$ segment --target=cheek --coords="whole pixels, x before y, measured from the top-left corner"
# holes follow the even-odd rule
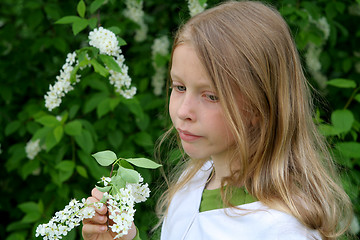
[[[173,123],[174,124],[176,109],[175,102],[172,94],[170,95],[169,106],[169,114],[171,119]]]

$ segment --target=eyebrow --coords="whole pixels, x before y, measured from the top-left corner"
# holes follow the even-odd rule
[[[196,82],[196,87],[199,88],[206,88],[211,90],[212,91],[216,91],[215,86],[213,86],[213,84],[204,83],[200,82],[201,83]],[[184,80],[175,73],[176,74],[171,74],[171,73],[170,71],[170,76],[171,82],[178,80],[178,81],[185,82]]]

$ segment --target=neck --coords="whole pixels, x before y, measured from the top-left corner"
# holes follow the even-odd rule
[[[230,174],[230,167],[227,160],[229,158],[220,158],[212,157],[214,172],[212,173],[210,178],[206,186],[206,189],[211,190],[216,189],[221,187],[221,180],[225,177],[229,176]]]

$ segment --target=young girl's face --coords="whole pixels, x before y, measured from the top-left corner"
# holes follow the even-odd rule
[[[170,98],[169,111],[174,126],[178,132],[185,152],[192,158],[211,158],[215,161],[215,158],[226,158],[231,151],[234,141],[234,139],[228,126],[225,118],[214,87],[192,46],[188,44],[180,44],[174,51],[172,61],[171,73],[172,83],[172,90]]]

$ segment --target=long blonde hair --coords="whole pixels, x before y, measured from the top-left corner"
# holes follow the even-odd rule
[[[339,183],[335,167],[327,146],[312,120],[313,112],[309,86],[304,74],[296,47],[287,24],[277,10],[262,3],[249,1],[237,2],[229,1],[195,16],[178,30],[172,51],[180,44],[185,42],[192,45],[215,87],[226,117],[237,141],[237,151],[235,156],[229,160],[232,166],[241,166],[232,170],[232,175],[223,179],[223,185],[232,186],[245,186],[249,192],[259,200],[270,207],[290,213],[306,226],[319,231],[324,239],[335,239],[347,230],[352,215],[351,202]],[[160,215],[166,213],[167,207],[175,193],[189,181],[200,168],[206,159],[185,161],[186,175],[179,181],[175,178],[168,189],[159,200],[158,209]],[[240,94],[245,100],[247,106],[239,106],[235,98]],[[227,194],[221,194],[226,205],[231,206]],[[247,124],[249,113],[252,119],[256,119],[255,124]],[[245,110],[248,114],[242,114]]]

